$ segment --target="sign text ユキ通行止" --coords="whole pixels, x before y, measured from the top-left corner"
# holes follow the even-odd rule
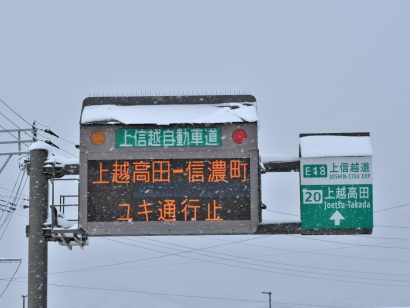
[[[195,95],[191,96],[154,96],[92,97],[84,99],[80,123],[80,166],[79,227],[90,236],[180,235],[231,234],[247,234],[256,232],[260,221],[260,172],[257,130],[256,99],[250,95]]]
[[[88,160],[88,222],[136,221],[154,221],[158,222],[187,221],[203,221],[250,220],[250,192],[249,159],[241,158],[232,158],[228,159],[201,159],[111,160]]]

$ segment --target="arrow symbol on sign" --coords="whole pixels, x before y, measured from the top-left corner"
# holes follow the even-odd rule
[[[345,219],[339,211],[337,210],[330,218],[330,220],[333,220],[335,225],[335,226],[339,226],[340,225],[340,221]]]

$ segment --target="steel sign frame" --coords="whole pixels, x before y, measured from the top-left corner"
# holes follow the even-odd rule
[[[250,191],[250,220],[197,221],[174,221],[170,222],[156,221],[131,221],[89,222],[87,216],[88,185],[87,180],[80,181],[80,200],[79,221],[80,227],[84,229],[89,236],[121,236],[144,235],[178,235],[201,234],[246,234],[253,233],[257,230],[260,220],[260,199],[259,154],[257,144],[257,123],[229,123],[223,124],[169,125],[165,126],[147,125],[81,125],[80,162],[80,179],[88,179],[87,162],[91,160],[132,160],[139,159],[143,160],[164,159],[250,159],[249,171]],[[147,147],[115,148],[115,141],[116,129],[155,128],[159,127],[171,128],[186,127],[220,127],[222,131],[222,146],[212,148],[203,146],[193,147]],[[248,135],[247,141],[243,144],[235,144],[231,138],[233,131],[239,128],[244,129]],[[106,143],[100,146],[93,145],[89,142],[91,134],[95,131],[105,132],[106,138]]]

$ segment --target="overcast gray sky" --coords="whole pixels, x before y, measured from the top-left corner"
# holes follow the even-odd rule
[[[409,202],[408,185],[410,147],[408,139],[409,128],[410,36],[410,1],[324,1],[179,1],[0,1],[0,97],[28,121],[38,120],[65,138],[77,143],[79,138],[79,118],[82,100],[89,95],[109,95],[195,93],[251,93],[257,98],[259,118],[259,148],[262,153],[298,155],[298,134],[305,132],[370,131],[374,153],[374,210],[392,207]],[[289,304],[276,307],[296,307],[300,304],[359,307],[410,306],[409,206],[375,214],[375,228],[372,236],[301,237],[297,236],[224,236],[115,239],[127,244],[92,238],[87,248],[70,251],[53,243],[49,244],[49,273],[151,257],[151,261],[140,261],[110,269],[50,275],[50,283],[112,289],[140,290],[148,293],[130,293],[49,286],[49,307],[267,307],[267,298],[261,291],[272,290],[274,301]],[[263,201],[272,209],[299,215],[298,174],[263,176]],[[22,209],[12,220],[0,244],[0,257],[20,257],[24,260],[18,276],[26,276],[27,246],[24,231],[27,220]],[[13,283],[0,299],[0,307],[21,307],[21,294],[27,293],[25,278]],[[178,249],[205,247],[242,240],[246,242],[227,245],[184,257],[174,256],[155,258],[161,254],[147,249],[155,249],[171,253]],[[0,187],[11,189],[18,174],[17,159],[13,159],[1,175]],[[251,302],[168,296],[154,292],[256,300]],[[15,266],[0,264],[1,277],[10,277]],[[0,110],[22,127],[27,126],[1,105]],[[71,145],[60,140],[54,140],[66,150],[75,153]],[[294,216],[279,215],[274,218],[291,220]],[[1,125],[12,128],[2,117]],[[374,245],[379,247],[353,246],[351,244]]]

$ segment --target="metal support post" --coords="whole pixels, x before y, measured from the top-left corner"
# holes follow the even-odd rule
[[[47,150],[41,149],[37,149],[30,152],[30,195],[29,218],[29,228],[28,232],[29,238],[28,285],[28,308],[47,308],[47,292],[48,260],[48,242],[44,235],[42,227],[43,223],[47,220],[48,206],[48,181],[44,171],[44,164],[48,154]]]
[[[23,303],[23,308],[27,307],[26,306],[25,304],[26,300],[25,300],[27,296],[28,295],[22,295]]]
[[[269,308],[271,308],[271,298],[272,292],[270,291],[265,291],[261,293],[266,294],[268,294],[269,298]]]

